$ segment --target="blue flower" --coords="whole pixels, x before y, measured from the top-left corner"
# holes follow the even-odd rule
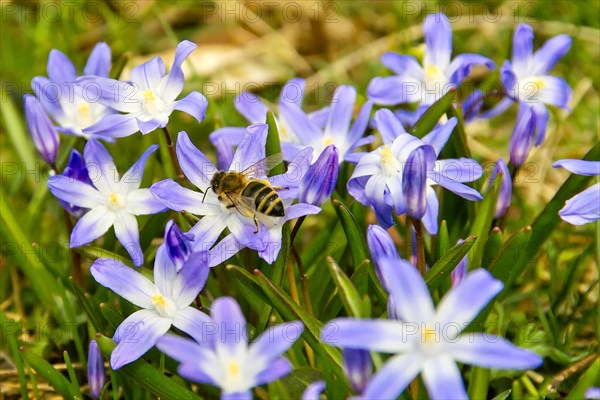
[[[330,198],[335,189],[339,170],[338,155],[338,151],[335,145],[328,145],[318,158],[316,162],[311,166],[306,174],[303,178],[300,185],[300,202],[320,206]]]
[[[365,390],[372,373],[372,363],[369,351],[358,349],[347,348],[343,350],[343,362],[344,372],[347,377],[354,392],[361,394]]]
[[[215,327],[213,340],[210,346],[172,335],[167,335],[158,341],[157,347],[163,352],[181,363],[178,368],[179,375],[194,382],[209,384],[221,388],[221,399],[252,399],[251,388],[274,381],[290,373],[292,369],[291,363],[282,355],[298,338],[303,330],[302,322],[291,322],[278,325],[265,332],[250,345],[247,340],[246,321],[237,302],[231,297],[221,297],[214,301],[211,308],[211,315]]]
[[[344,348],[357,349],[393,354],[371,379],[362,395],[365,398],[396,398],[420,372],[431,399],[466,399],[467,395],[457,363],[470,364],[485,368],[512,369],[528,369],[538,367],[543,361],[538,355],[517,347],[504,339],[490,334],[471,333],[460,334],[492,299],[502,290],[503,284],[483,269],[474,270],[459,284],[451,289],[439,303],[436,310],[424,280],[415,268],[404,260],[399,263],[396,259],[383,259],[380,263],[391,296],[393,296],[398,320],[390,320],[339,318],[329,322],[326,327],[336,326],[336,334],[321,338],[328,344]]]
[[[161,58],[157,57],[132,69],[130,82],[121,81],[97,76],[86,76],[78,79],[78,87],[84,92],[94,93],[98,98],[99,103],[125,114],[114,114],[107,116],[88,128],[84,129],[84,133],[97,135],[110,138],[118,138],[128,136],[140,131],[144,134],[150,133],[156,129],[166,127],[171,113],[175,110],[180,110],[190,115],[200,122],[204,119],[207,106],[207,100],[203,95],[197,92],[192,92],[182,99],[176,100],[184,87],[184,75],[181,67],[183,62],[197,46],[192,42],[185,40],[177,45],[174,61],[169,73],[165,75],[165,67]]]
[[[434,235],[437,231],[439,205],[436,194],[432,186],[438,184],[466,199],[473,201],[481,200],[482,196],[475,190],[463,184],[477,179],[484,173],[481,166],[474,160],[468,158],[435,160],[440,154],[457,122],[456,118],[450,119],[446,124],[437,127],[421,139],[408,134],[390,110],[382,109],[375,113],[375,122],[383,139],[384,145],[362,157],[348,182],[347,187],[350,194],[363,205],[370,206],[375,210],[379,222],[386,228],[394,224],[392,216],[394,209],[398,215],[407,213],[414,218],[421,219],[428,232]]]
[[[84,157],[89,178],[93,185],[65,175],[55,175],[49,179],[48,184],[50,191],[59,199],[73,206],[91,209],[77,223],[71,232],[70,247],[80,247],[100,237],[113,225],[118,239],[130,254],[135,266],[142,266],[144,259],[139,240],[139,232],[136,215],[143,215],[154,214],[165,210],[164,205],[152,195],[149,189],[139,189],[145,164],[148,158],[159,146],[154,145],[147,149],[137,162],[120,178],[117,171],[112,158],[104,146],[96,140],[92,139],[88,141],[84,149]]]
[[[199,341],[203,340],[204,324],[212,322],[208,316],[190,305],[196,298],[204,286],[209,274],[208,257],[207,253],[194,253],[188,260],[178,273],[175,269],[174,265],[168,261],[165,251],[158,251],[156,257],[154,267],[154,283],[140,273],[113,259],[103,258],[96,260],[89,270],[96,281],[141,309],[128,316],[117,328],[113,340],[118,343],[111,355],[111,367],[115,370],[138,359],[157,343],[172,325]]]
[[[223,230],[228,229],[231,233],[210,251],[216,258],[210,264],[215,265],[234,255],[242,248],[247,247],[258,251],[260,256],[271,264],[276,259],[281,247],[281,232],[284,222],[309,214],[315,214],[321,211],[319,207],[303,203],[291,204],[299,195],[299,186],[302,178],[308,169],[311,151],[307,149],[297,155],[285,174],[266,178],[264,168],[260,168],[250,177],[260,179],[267,179],[272,185],[283,188],[277,192],[284,203],[285,217],[272,217],[257,213],[259,224],[258,233],[252,216],[244,215],[235,208],[227,208],[210,187],[211,180],[217,169],[211,161],[199,150],[194,146],[185,132],[181,132],[178,137],[176,148],[178,159],[187,178],[205,194],[188,189],[168,178],[151,186],[151,192],[169,208],[178,211],[184,210],[196,215],[205,216],[188,232],[194,235],[194,251],[207,250],[213,246]],[[264,159],[268,128],[266,124],[255,124],[247,128],[246,134],[237,149],[230,165],[224,170],[240,172]]]
[[[452,88],[457,88],[469,74],[475,65],[484,65],[490,69],[495,68],[495,64],[488,58],[475,54],[460,54],[451,61],[452,45],[452,30],[446,16],[440,13],[427,15],[423,28],[425,37],[426,47],[423,65],[420,65],[414,57],[391,52],[385,53],[381,59],[382,63],[397,75],[389,77],[376,77],[371,81],[367,90],[368,97],[377,104],[386,105],[395,105],[403,103],[411,103],[432,104]]]
[[[189,233],[183,233],[177,224],[173,220],[169,220],[165,228],[165,233],[164,244],[167,255],[170,261],[174,264],[176,271],[180,271],[180,270],[193,252],[193,245],[194,235]]]
[[[90,394],[93,399],[97,399],[99,398],[106,379],[105,375],[104,360],[95,339],[90,340],[88,352],[88,365],[87,369],[88,377],[88,383]]]
[[[320,400],[320,395],[323,391],[325,389],[326,385],[325,381],[319,380],[321,381],[316,381],[307,386],[301,397],[301,400]]]
[[[512,194],[512,179],[507,165],[503,159],[499,159],[496,163],[490,179],[490,185],[498,178],[502,180],[500,184],[500,191],[496,205],[494,218],[501,218],[506,212],[510,206]]]
[[[55,163],[58,151],[59,143],[59,137],[56,130],[48,116],[36,98],[29,94],[23,95],[23,104],[25,113],[26,125],[36,148],[44,160],[51,166]]]
[[[454,269],[451,274],[451,278],[452,286],[454,287],[461,283],[465,279],[468,269],[468,255],[465,255],[463,258]],[[457,243],[458,244],[464,243],[462,239],[459,239]]]
[[[587,400],[599,400],[600,398],[600,387],[589,387],[584,394],[584,398]]]
[[[566,201],[565,205],[559,212],[560,217],[565,221],[574,225],[582,225],[600,219],[600,182],[596,184],[578,194]],[[600,175],[600,161],[588,161],[572,159],[565,159],[554,162],[553,167],[562,167],[575,174],[590,176]]]
[[[94,124],[106,116],[114,112],[96,101],[93,93],[79,90],[76,86],[77,72],[71,60],[63,53],[58,50],[54,49],[49,53],[47,68],[48,78],[39,76],[32,79],[31,85],[37,97],[45,109],[52,117],[56,123],[59,131],[67,134],[89,138],[94,136],[82,131]],[[95,75],[104,78],[108,77],[111,63],[111,49],[106,43],[98,43],[91,52],[82,75]]]

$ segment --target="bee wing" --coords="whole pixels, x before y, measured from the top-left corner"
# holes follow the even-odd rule
[[[253,198],[243,196],[234,192],[226,192],[224,193],[231,202],[238,212],[244,216],[252,217],[256,214],[254,200]]]
[[[260,160],[257,162],[244,169],[241,173],[248,177],[253,178],[261,178],[267,176],[270,170],[278,165],[283,162],[283,158],[282,153],[276,153]]]

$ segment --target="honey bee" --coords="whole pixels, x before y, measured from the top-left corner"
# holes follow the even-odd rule
[[[282,154],[278,153],[267,157],[246,168],[242,172],[230,171],[219,171],[215,173],[210,182],[210,188],[218,197],[219,201],[229,208],[235,208],[241,215],[253,218],[256,228],[255,234],[259,231],[259,221],[256,213],[272,217],[284,217],[285,213],[283,202],[276,191],[284,188],[277,186],[272,186],[268,180],[258,179],[257,176],[265,176],[273,168],[283,161]]]

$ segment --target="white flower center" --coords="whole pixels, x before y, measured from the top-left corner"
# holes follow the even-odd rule
[[[537,98],[540,92],[546,85],[543,77],[537,76],[530,76],[519,81],[515,87],[515,89],[519,92],[514,94],[517,98],[525,102],[530,101],[536,101]]]
[[[94,122],[92,114],[89,103],[82,101],[77,105],[77,109],[75,117],[75,121],[77,126],[84,128],[89,126],[93,124]]]
[[[421,101],[424,101],[429,104],[438,100],[445,92],[449,88],[448,83],[448,79],[444,73],[437,66],[430,64],[425,67],[425,79]]]
[[[143,93],[143,109],[145,113],[152,115],[158,114],[163,111],[164,103],[151,89],[146,89]]]
[[[176,314],[177,308],[173,301],[168,298],[163,296],[160,294],[156,294],[152,296],[152,303],[158,312],[161,317],[165,317],[172,318]]]
[[[113,192],[111,192],[108,196],[108,206],[111,210],[116,211],[123,209],[125,206],[125,200],[123,196],[117,193]]]

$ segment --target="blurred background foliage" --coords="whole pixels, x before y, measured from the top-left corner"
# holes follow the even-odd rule
[[[207,118],[200,126],[187,115],[175,113],[169,128],[171,132],[186,130],[198,147],[210,154],[214,152],[206,136],[216,127],[246,124],[233,107],[233,97],[242,90],[250,90],[275,103],[282,83],[296,76],[307,78],[306,109],[313,110],[327,104],[337,84],[351,84],[357,88],[361,104],[371,77],[389,74],[379,61],[379,56],[389,50],[423,57],[422,21],[429,12],[445,12],[450,18],[454,31],[454,55],[463,52],[483,53],[499,65],[510,56],[512,36],[516,24],[527,23],[534,27],[536,48],[553,35],[565,33],[573,38],[572,48],[553,70],[553,74],[563,76],[574,89],[572,112],[553,112],[547,142],[533,151],[516,183],[506,231],[512,233],[531,223],[568,175],[568,171],[551,169],[552,162],[564,158],[581,158],[598,139],[599,126],[600,52],[600,1],[469,1],[435,2],[354,0],[350,1],[233,1],[219,2],[179,0],[171,1],[15,1],[1,0],[0,46],[2,194],[2,213],[9,213],[23,234],[18,241],[2,224],[2,256],[0,260],[0,307],[5,321],[19,321],[19,340],[30,344],[49,359],[56,360],[64,348],[76,349],[81,356],[81,344],[64,337],[52,339],[39,333],[39,327],[52,320],[50,305],[38,297],[20,268],[26,261],[53,268],[65,277],[69,275],[68,234],[62,220],[62,210],[46,189],[48,169],[36,153],[25,129],[21,101],[35,75],[45,75],[48,52],[55,47],[70,56],[80,72],[94,44],[105,40],[113,50],[113,61],[128,59],[122,78],[126,78],[130,68],[154,56],[162,56],[168,69],[177,43],[186,38],[199,45],[184,65],[187,81],[184,91],[199,90],[210,100]],[[596,333],[598,306],[598,223],[577,228],[562,222],[526,273],[520,278],[518,289],[505,300],[502,314],[514,324],[531,323],[525,336],[540,341],[539,350],[547,356],[543,375],[529,376],[537,384],[552,384],[559,394],[576,381],[598,345]],[[466,127],[472,156],[485,165],[508,155],[508,143],[516,115],[516,107],[494,120],[472,123]],[[143,137],[137,134],[107,145],[122,172],[152,143],[163,139],[154,133]],[[322,231],[329,218],[307,218],[299,246],[308,253],[311,240]],[[0,379],[15,382],[14,361],[3,327]],[[159,154],[149,163],[143,186],[166,177]],[[81,151],[84,143],[62,135],[59,167],[65,164],[71,144]],[[346,245],[333,240],[330,253],[341,260]],[[146,244],[161,236],[163,224],[147,233]],[[16,395],[19,387],[2,385],[2,395]],[[108,234],[103,243],[105,248],[115,247],[115,238]],[[374,219],[364,211],[358,213],[363,224]],[[508,324],[504,327],[513,339],[524,333],[512,331]],[[77,322],[85,322],[81,311],[61,310],[75,313]],[[476,71],[473,82],[485,79],[485,72]],[[333,208],[328,204],[323,214],[334,217]],[[23,261],[27,250],[36,260]],[[401,235],[396,235],[399,246],[403,246]],[[232,293],[232,288],[222,288],[224,293]]]

